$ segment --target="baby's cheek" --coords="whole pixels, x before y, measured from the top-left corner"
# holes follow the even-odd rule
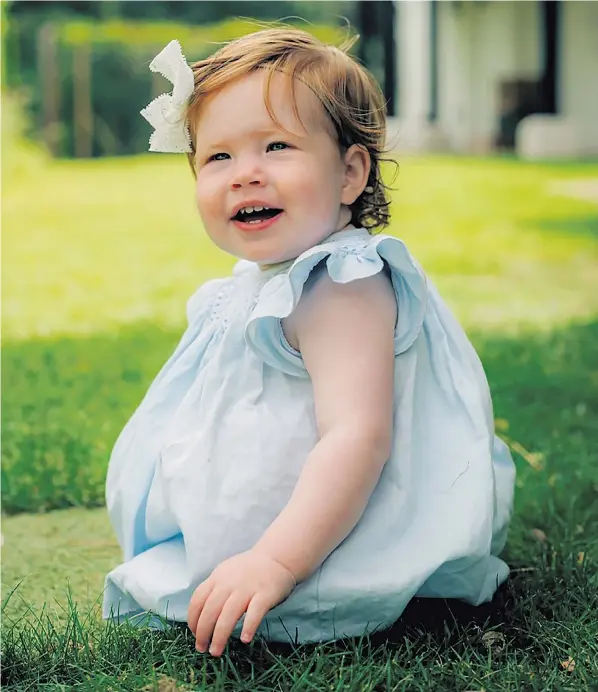
[[[210,197],[206,197],[205,193],[196,193],[196,202],[198,210],[201,216],[205,218],[212,214],[212,205],[209,198]]]
[[[196,186],[196,203],[199,211],[202,217],[214,217],[218,215],[218,210],[223,207],[222,195],[218,193],[217,186],[210,181],[198,178]]]
[[[336,179],[331,171],[314,170],[311,176],[303,182],[305,189],[305,194],[314,199],[316,207],[324,212],[337,204],[339,193],[339,186]]]
[[[331,185],[326,181],[320,179],[320,184],[306,191],[305,198],[310,201],[308,207],[311,221],[314,225],[314,229],[322,226],[327,228],[332,222],[336,221],[340,207],[340,203],[338,195]]]

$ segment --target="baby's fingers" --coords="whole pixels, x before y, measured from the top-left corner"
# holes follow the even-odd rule
[[[196,649],[203,653],[207,650],[211,640],[215,625],[226,602],[230,596],[230,590],[218,590],[216,587],[210,594],[202,610],[197,623],[196,634]]]
[[[192,633],[195,635],[198,621],[204,606],[214,586],[207,580],[199,585],[193,594],[188,609],[188,625]]]
[[[248,594],[232,594],[223,607],[213,632],[212,641],[209,651],[212,656],[220,656],[224,650],[228,640],[238,621],[245,612],[251,596]]]
[[[248,606],[241,635],[241,641],[248,644],[253,638],[261,622],[266,614],[274,605],[271,600],[257,594],[250,602]]]

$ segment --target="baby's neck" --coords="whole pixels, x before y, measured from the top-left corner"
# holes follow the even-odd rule
[[[261,271],[264,272],[274,269],[282,269],[290,265],[294,262],[296,258],[292,258],[278,263],[266,264],[262,264],[258,263],[258,266]],[[328,236],[320,242],[325,242],[329,238],[340,232],[356,229],[350,222],[343,227],[334,231]]]

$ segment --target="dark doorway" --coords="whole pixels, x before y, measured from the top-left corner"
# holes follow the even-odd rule
[[[499,96],[500,108],[498,134],[496,140],[496,148],[511,151],[515,146],[516,129],[520,121],[529,115],[537,113],[558,114],[558,79],[559,33],[562,8],[560,0],[539,0],[539,18],[541,30],[542,72],[538,80],[522,79],[505,80],[499,84],[500,92]]]
[[[559,38],[558,34],[560,14],[562,9],[560,0],[542,0],[541,7],[541,14],[543,26],[544,47],[544,69],[540,84],[544,113],[556,114],[558,110],[557,98],[558,86],[557,82],[558,76],[558,48]]]
[[[396,115],[396,54],[395,31],[395,0],[359,0],[359,5],[357,18],[360,37],[358,45],[358,57],[377,79],[383,91],[387,105],[387,114],[391,116]]]

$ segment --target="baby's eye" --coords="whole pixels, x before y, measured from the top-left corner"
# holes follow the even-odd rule
[[[269,144],[267,150],[270,151],[280,151],[286,149],[289,145],[283,142],[274,142]]]
[[[226,158],[230,158],[231,157],[227,154],[223,152],[219,152],[210,156],[208,159],[208,163],[210,161],[219,161],[226,160]]]

